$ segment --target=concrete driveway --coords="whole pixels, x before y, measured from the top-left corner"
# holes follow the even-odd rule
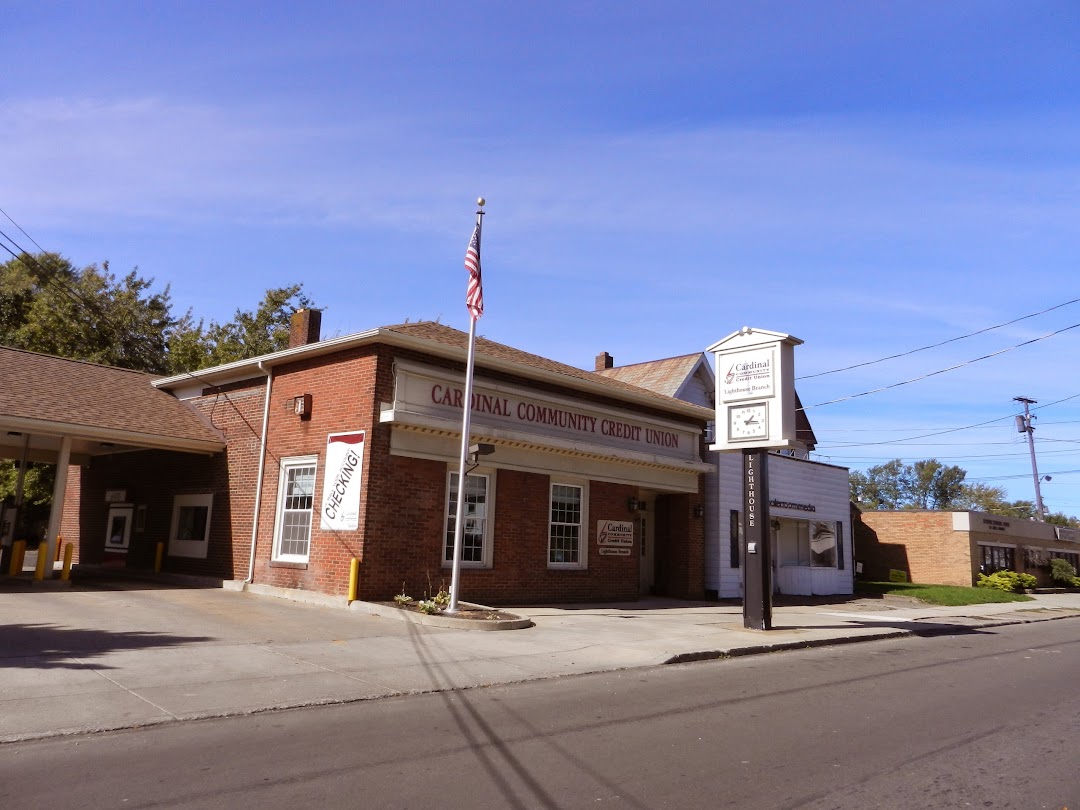
[[[652,600],[627,604],[515,608],[533,619],[535,626],[524,630],[480,632],[419,625],[367,614],[360,602],[348,609],[306,604],[215,587],[195,587],[81,576],[70,589],[35,588],[0,577],[0,742],[439,690],[464,688],[580,673],[613,670],[819,644],[830,644],[927,632],[985,632],[997,624],[1080,616],[1080,595],[1068,594],[1040,597],[1038,602],[958,608],[917,607],[862,600],[778,606],[774,613],[775,630],[765,633],[743,630],[739,605]]]

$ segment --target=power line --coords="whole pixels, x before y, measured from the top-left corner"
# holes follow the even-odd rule
[[[942,346],[1014,324],[1024,320],[1029,319],[1078,302],[1080,297],[1048,308],[1038,312],[1016,318],[1010,321],[936,343],[874,360],[855,364],[845,367],[797,377],[796,380],[809,379],[859,368],[895,359]]]
[[[810,408],[834,404],[877,393],[927,379],[931,377],[962,368],[980,361],[992,358],[1024,346],[1029,345],[1079,327],[1080,322],[1055,331],[1005,348],[958,364],[913,378],[874,389],[803,407],[804,411]]]

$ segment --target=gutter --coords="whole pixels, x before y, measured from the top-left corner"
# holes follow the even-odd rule
[[[257,481],[253,510],[253,523],[248,571],[247,576],[243,582],[250,585],[253,581],[260,513],[263,481],[264,477],[272,383],[272,371],[260,360],[257,364],[258,368],[266,375],[266,385],[260,447]]]

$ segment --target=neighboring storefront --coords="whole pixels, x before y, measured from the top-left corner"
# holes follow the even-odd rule
[[[805,453],[769,454],[770,506],[774,591],[789,595],[849,594],[853,592],[848,469],[808,460]],[[704,591],[713,598],[741,598],[743,594],[742,539],[740,533],[742,502],[742,459],[739,453],[705,452],[713,467],[707,475],[703,514],[706,534]],[[596,357],[596,372],[712,409],[715,386],[714,372],[705,354],[699,353],[625,366],[615,366],[612,356],[605,352]],[[814,448],[815,437],[803,410],[797,413],[797,435],[809,450]]]
[[[1007,570],[1035,575],[1040,585],[1050,585],[1050,561],[1055,557],[1066,559],[1080,572],[1080,530],[1040,522],[974,512],[913,510],[909,511],[866,511],[858,515],[856,523],[856,558],[861,567],[860,578],[878,581],[901,578],[912,582],[969,586],[977,583],[979,574]]]
[[[477,340],[470,440],[479,451],[462,487],[458,479],[467,334],[436,323],[405,324],[319,342],[317,312],[300,312],[294,322],[294,345],[285,351],[154,382],[198,413],[225,438],[225,451],[209,457],[151,451],[96,458],[69,478],[69,495],[78,495],[80,518],[65,525],[65,535],[81,534],[83,561],[149,567],[158,542],[165,542],[164,570],[344,596],[351,562],[359,559],[359,599],[385,600],[402,591],[419,598],[449,585],[457,498],[465,498],[461,598],[491,604],[635,599],[644,592],[700,599],[704,594],[703,475],[713,468],[702,460],[705,430],[712,410],[488,341]],[[122,552],[107,535],[110,493],[122,492],[124,505],[132,509]]]

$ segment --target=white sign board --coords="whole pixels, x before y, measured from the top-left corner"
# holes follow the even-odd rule
[[[597,545],[602,546],[633,546],[633,521],[599,520],[597,524]]]
[[[794,347],[803,341],[786,334],[767,330],[744,327],[708,348],[716,357],[716,422],[715,441],[709,449],[723,452],[736,450],[797,448],[802,446],[796,437],[794,374]]]
[[[324,530],[357,530],[359,523],[359,512],[365,431],[328,434],[322,504],[320,512],[320,528]]]

